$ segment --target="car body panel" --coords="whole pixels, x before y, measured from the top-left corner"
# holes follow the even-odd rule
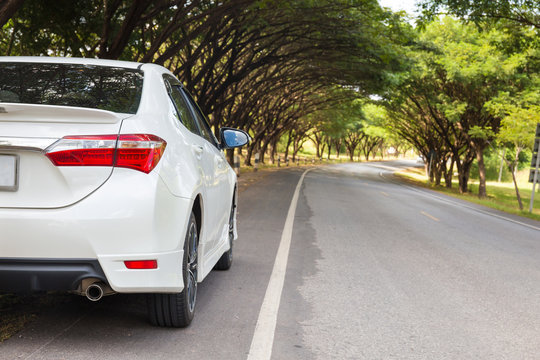
[[[183,289],[181,267],[186,229],[195,201],[199,201],[202,212],[199,239],[199,261],[198,281],[202,281],[229,246],[228,235],[229,216],[236,187],[236,175],[227,163],[221,150],[197,134],[191,132],[179,121],[164,84],[163,74],[173,74],[158,65],[88,59],[60,59],[56,58],[0,57],[0,61],[49,63],[55,62],[140,69],[144,72],[141,100],[136,114],[118,114],[102,110],[44,105],[34,106],[0,102],[0,107],[13,110],[22,109],[17,118],[0,115],[0,154],[18,154],[20,158],[20,186],[17,192],[0,191],[0,227],[2,234],[0,245],[0,258],[21,259],[97,259],[111,288],[118,292],[152,292],[177,293]],[[126,168],[92,166],[72,167],[56,167],[44,154],[44,148],[65,136],[80,135],[106,135],[111,134],[153,134],[166,141],[166,148],[157,166],[149,174]],[[127,269],[123,262],[127,260],[143,260],[157,259],[159,268],[140,270]],[[38,120],[40,107],[46,115]]]
[[[0,154],[14,154],[19,156],[19,190],[15,192],[0,192],[0,208],[12,207],[17,208],[56,208],[70,205],[82,199],[103,184],[111,174],[112,167],[77,167],[57,167],[44,155],[44,150],[61,138],[68,135],[109,134],[118,134],[121,122],[118,118],[114,123],[109,122],[100,124],[92,123],[46,122],[35,122],[27,116],[25,121],[6,121],[1,118],[10,114],[0,114]],[[29,126],[33,129],[29,133]]]

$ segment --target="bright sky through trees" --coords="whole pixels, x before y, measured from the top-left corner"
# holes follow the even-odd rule
[[[384,7],[387,7],[394,11],[397,11],[404,10],[408,13],[414,15],[415,13],[417,0],[379,0],[379,4]]]

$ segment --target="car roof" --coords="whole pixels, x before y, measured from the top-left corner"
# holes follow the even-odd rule
[[[69,64],[91,65],[95,66],[118,67],[132,69],[136,69],[143,65],[142,63],[132,62],[126,61],[110,60],[90,58],[62,57],[33,56],[0,56],[0,62],[10,62],[33,63],[46,63]]]

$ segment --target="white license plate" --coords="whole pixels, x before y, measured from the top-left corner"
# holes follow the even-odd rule
[[[18,157],[15,155],[4,155],[0,154],[0,191],[17,191],[18,187]]]

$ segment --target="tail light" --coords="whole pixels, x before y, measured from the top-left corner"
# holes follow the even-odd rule
[[[131,261],[124,261],[126,268],[131,269],[157,269],[157,260],[135,260]]]
[[[127,135],[67,136],[58,141],[45,150],[45,155],[57,166],[111,166],[129,168],[148,173],[157,165],[163,154],[166,146],[166,141],[154,135],[142,134],[129,134]]]

